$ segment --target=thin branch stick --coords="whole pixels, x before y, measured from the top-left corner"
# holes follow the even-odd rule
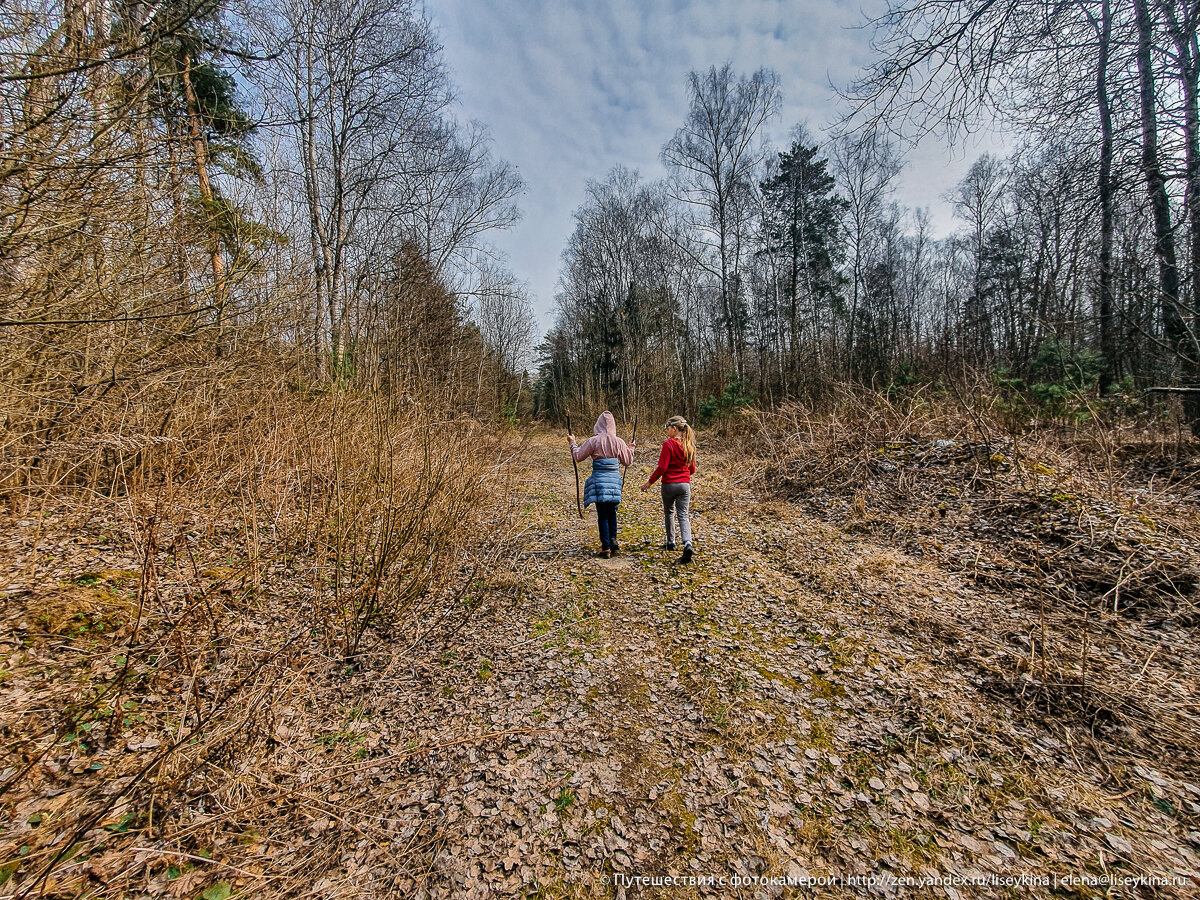
[[[202,863],[219,866],[242,875],[260,880],[264,879],[263,875],[254,873],[220,861],[184,852],[152,847],[133,847],[130,852],[136,853],[140,852],[174,856]]]
[[[580,519],[584,518],[582,510],[578,466],[572,447],[571,454],[575,477],[577,500],[577,507]],[[574,432],[571,426],[571,418],[569,408],[566,410],[567,428],[569,434]]]

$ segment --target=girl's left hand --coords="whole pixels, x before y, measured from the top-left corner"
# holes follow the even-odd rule
[[[574,435],[568,433],[567,440],[569,445],[576,443],[576,439]]]

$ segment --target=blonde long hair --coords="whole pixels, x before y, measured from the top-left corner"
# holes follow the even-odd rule
[[[679,439],[685,453],[685,457],[689,466],[695,463],[695,444],[694,431],[683,416],[674,416],[665,424],[676,428],[679,433]]]

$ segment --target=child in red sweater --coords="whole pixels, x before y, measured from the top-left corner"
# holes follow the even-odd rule
[[[689,564],[693,555],[690,515],[691,476],[696,470],[694,433],[683,416],[674,416],[666,423],[667,439],[663,444],[657,466],[640,490],[647,491],[661,476],[666,540],[664,549],[675,550],[673,519],[678,516],[680,535],[684,549],[678,563]]]

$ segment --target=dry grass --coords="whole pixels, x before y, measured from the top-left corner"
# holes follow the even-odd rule
[[[476,608],[479,581],[504,553],[509,531],[502,469],[494,438],[478,422],[444,419],[422,406],[344,391],[307,395],[280,379],[264,383],[262,370],[241,374],[208,370],[184,388],[145,384],[141,396],[99,405],[46,442],[10,436],[10,462],[6,593],[0,656],[0,793],[0,896],[122,896],[141,891],[191,897],[222,881],[279,896],[309,896],[315,877],[336,867],[373,826],[355,812],[372,801],[354,725],[342,723],[337,700],[371,653],[395,662],[451,638]],[[314,821],[335,824],[322,841],[312,845]]]
[[[764,486],[775,495],[802,502],[848,534],[899,550],[966,579],[972,589],[955,596],[894,596],[889,600],[900,626],[950,646],[963,663],[976,669],[982,684],[1026,708],[1086,726],[1108,753],[1143,752],[1166,768],[1192,773],[1200,763],[1200,645],[1196,630],[1200,617],[1200,445],[1174,431],[1133,424],[1010,428],[986,391],[971,391],[970,398],[915,395],[896,403],[872,393],[845,390],[833,408],[818,414],[797,407],[757,419],[765,457]]]

